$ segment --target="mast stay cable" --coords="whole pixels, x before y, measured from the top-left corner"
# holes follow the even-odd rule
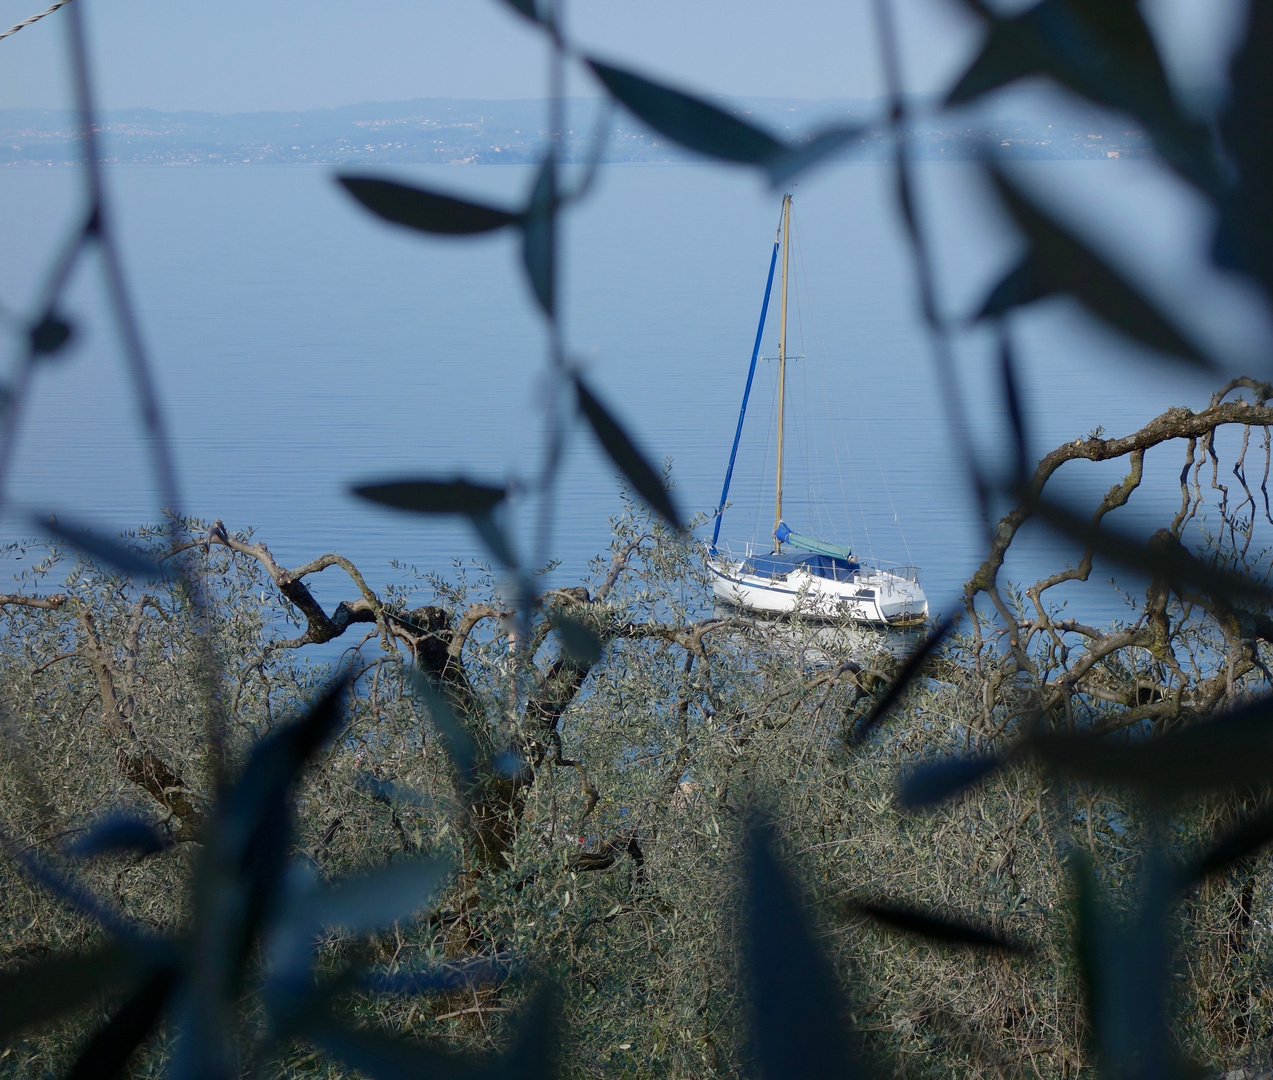
[[[773,282],[781,237],[781,215],[778,230],[774,244],[759,322],[751,357],[749,370],[728,466],[718,508],[716,514],[710,551],[715,554],[720,532],[721,523],[737,455],[748,401],[752,386],[767,313],[770,303]]]

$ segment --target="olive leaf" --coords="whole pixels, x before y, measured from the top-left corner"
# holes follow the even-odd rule
[[[1273,52],[1273,11],[1267,3],[1247,4],[1247,21],[1242,42],[1233,57],[1230,69],[1231,92],[1218,126],[1227,156],[1236,169],[1236,179],[1219,203],[1220,214],[1212,254],[1219,265],[1245,273],[1255,280],[1269,297],[1273,299],[1273,124],[1273,66],[1268,61]]]
[[[1134,286],[1100,256],[1026,196],[1017,185],[998,169],[991,169],[993,180],[1014,219],[1031,244],[1024,258],[994,287],[977,316],[984,319],[1001,315],[1009,309],[1058,293],[1067,293],[1077,298],[1088,310],[1114,328],[1151,348],[1197,367],[1210,368],[1215,365],[1199,347]]]
[[[75,858],[87,858],[99,855],[129,852],[144,856],[158,853],[171,846],[172,841],[151,822],[132,814],[119,813],[110,815],[94,825],[86,834],[67,846],[67,854]]]
[[[52,313],[48,313],[29,330],[29,346],[32,353],[47,356],[57,353],[69,343],[74,333],[74,327],[66,320]]]
[[[844,1013],[839,985],[828,958],[817,943],[795,886],[774,850],[776,836],[767,822],[756,817],[748,827],[744,852],[743,968],[751,1015],[751,1047],[761,1080],[801,1077],[810,1080],[842,1080],[863,1074],[852,1056],[842,1024]]]
[[[593,667],[601,658],[603,645],[601,638],[592,627],[577,619],[554,611],[550,617],[551,625],[561,640],[563,648],[572,660],[584,669]]]
[[[105,537],[85,526],[67,521],[58,515],[31,514],[29,519],[33,527],[46,532],[105,564],[129,576],[151,579],[164,579],[175,576],[172,569],[156,561],[144,552],[113,539]]]
[[[611,95],[647,125],[687,149],[718,160],[762,167],[775,187],[844,146],[861,139],[867,128],[859,125],[833,125],[791,144],[699,97],[668,86],[628,70],[587,57],[587,63]]]
[[[620,425],[577,375],[574,380],[580,410],[589,423],[602,446],[639,495],[675,529],[679,531],[683,529],[682,521],[661,478],[649,464]]]
[[[385,506],[422,514],[457,514],[474,515],[488,513],[506,497],[505,488],[473,483],[463,478],[448,480],[414,478],[359,485],[352,488],[352,493],[359,497]]]
[[[1134,0],[1045,0],[1012,17],[991,16],[991,27],[982,49],[947,96],[947,105],[962,104],[1019,79],[1042,73],[1097,104],[1134,115],[1144,126],[1162,157],[1179,173],[1206,192],[1216,194],[1224,187],[1206,126],[1187,116],[1176,102],[1152,36]]]
[[[477,234],[496,230],[520,222],[519,214],[392,181],[351,175],[340,175],[337,179],[358,202],[384,220],[433,234],[454,235]]]
[[[862,900],[849,902],[845,906],[849,911],[866,916],[886,927],[942,944],[995,951],[1011,955],[1029,955],[1032,951],[1028,946],[964,919],[939,912],[926,910],[907,904],[884,900]]]
[[[903,693],[918,676],[923,667],[955,625],[956,616],[949,616],[941,622],[907,658],[897,676],[878,700],[866,718],[857,725],[852,734],[852,743],[862,743],[888,714]]]
[[[995,754],[975,754],[964,756],[942,758],[914,766],[902,775],[899,792],[899,801],[904,807],[913,809],[934,805],[962,793],[975,785],[1004,764],[1005,758]]]
[[[551,318],[555,311],[555,248],[556,240],[555,217],[557,207],[556,170],[553,154],[549,153],[541,166],[526,210],[522,220],[523,246],[523,261],[535,296],[542,310]]]

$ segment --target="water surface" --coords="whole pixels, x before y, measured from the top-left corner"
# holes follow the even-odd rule
[[[360,505],[347,493],[350,482],[397,475],[459,473],[491,482],[534,476],[542,447],[545,331],[521,278],[514,236],[458,241],[422,237],[372,220],[340,192],[327,169],[293,165],[243,168],[119,167],[107,171],[130,274],[174,437],[188,513],[255,530],[286,566],[335,550],[356,561],[374,586],[403,578],[390,559],[440,571],[483,552],[463,525],[406,518]],[[985,540],[949,432],[915,298],[913,264],[899,228],[887,164],[830,167],[796,188],[791,321],[791,411],[786,516],[794,528],[836,535],[883,561],[919,564],[934,610],[951,610]],[[715,505],[736,420],[780,199],[750,176],[709,166],[617,166],[606,169],[592,197],[568,217],[563,255],[565,324],[571,355],[656,461],[671,457],[676,498],[689,513]],[[80,330],[76,343],[44,373],[23,427],[13,498],[118,529],[157,519],[156,498],[94,263],[80,271],[65,309]],[[1161,365],[1057,300],[1013,321],[1033,453],[1101,427],[1122,435],[1175,403],[1203,407],[1215,381]],[[1140,255],[1144,277],[1170,297],[1207,298],[1198,328],[1234,356],[1254,350],[1260,339],[1240,296],[1197,268],[1208,222],[1188,196],[1158,180],[1147,162],[1041,162],[1028,176],[1071,203],[1108,190],[1110,208],[1094,221],[1115,243],[1125,222],[1149,206],[1148,223],[1127,250]],[[991,210],[973,165],[927,165],[920,194],[947,311],[971,312],[1018,250],[1015,235]],[[0,169],[1,303],[23,310],[79,202],[79,174],[69,167]],[[621,507],[614,472],[583,429],[574,431],[556,505],[553,546],[559,582],[573,581],[608,543],[608,517]],[[764,541],[772,524],[773,362],[761,362],[723,536]],[[973,330],[956,341],[964,399],[983,461],[994,463],[1007,445],[996,384],[996,347],[988,334]],[[523,167],[396,169],[391,173],[514,205],[530,180]],[[1142,526],[1165,524],[1178,499],[1179,447],[1156,451],[1133,508]],[[1044,543],[1011,567],[1022,580],[1053,570],[1067,553]],[[1092,496],[1118,478],[1113,469],[1075,466],[1074,490]],[[317,593],[329,605],[353,592],[335,568],[324,573]],[[1090,619],[1115,618],[1123,601],[1108,587],[1083,612]],[[12,513],[2,523],[6,539],[29,531]],[[776,355],[776,307],[761,352]],[[529,518],[517,516],[517,535],[529,540]]]

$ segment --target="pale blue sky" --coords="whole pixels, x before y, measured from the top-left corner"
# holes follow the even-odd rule
[[[496,0],[223,0],[205,5],[182,0],[77,0],[88,13],[102,106],[237,111],[310,108],[421,97],[540,97],[544,91],[544,48],[537,34]],[[873,97],[882,91],[867,0],[569,0],[568,21],[575,39],[598,52],[705,91],[734,95],[801,97]],[[976,46],[980,32],[958,0],[895,0],[905,40],[907,88],[928,91],[942,86]],[[62,12],[0,43],[0,107],[57,107],[67,104]],[[1145,6],[1181,76],[1197,83],[1218,79],[1234,0],[1149,0]],[[0,0],[0,22],[6,26],[44,7],[45,0]],[[570,91],[592,93],[594,88],[580,79]]]

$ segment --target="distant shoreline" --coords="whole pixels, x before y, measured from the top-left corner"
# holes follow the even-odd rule
[[[307,111],[224,114],[121,109],[102,114],[98,129],[102,163],[125,165],[199,165],[310,164],[334,166],[385,165],[534,164],[540,159],[548,139],[542,101],[422,99],[408,102],[376,103]],[[1009,160],[1054,160],[1140,157],[1150,150],[1145,135],[1100,113],[1077,113],[1046,123],[1042,112],[991,122],[987,129],[960,126],[960,116],[932,115],[917,122],[908,137],[912,156],[922,160],[974,160],[988,144]],[[757,99],[723,102],[732,112],[795,142],[830,124],[867,125],[865,136],[835,157],[843,161],[884,161],[892,158],[893,138],[881,127],[868,127],[882,117],[879,102],[856,99]],[[0,110],[0,165],[49,166],[79,162],[76,119],[70,111]],[[703,160],[684,152],[624,113],[611,119],[601,158],[606,164],[672,164]],[[584,163],[595,153],[599,103],[591,98],[568,100],[565,164]]]

